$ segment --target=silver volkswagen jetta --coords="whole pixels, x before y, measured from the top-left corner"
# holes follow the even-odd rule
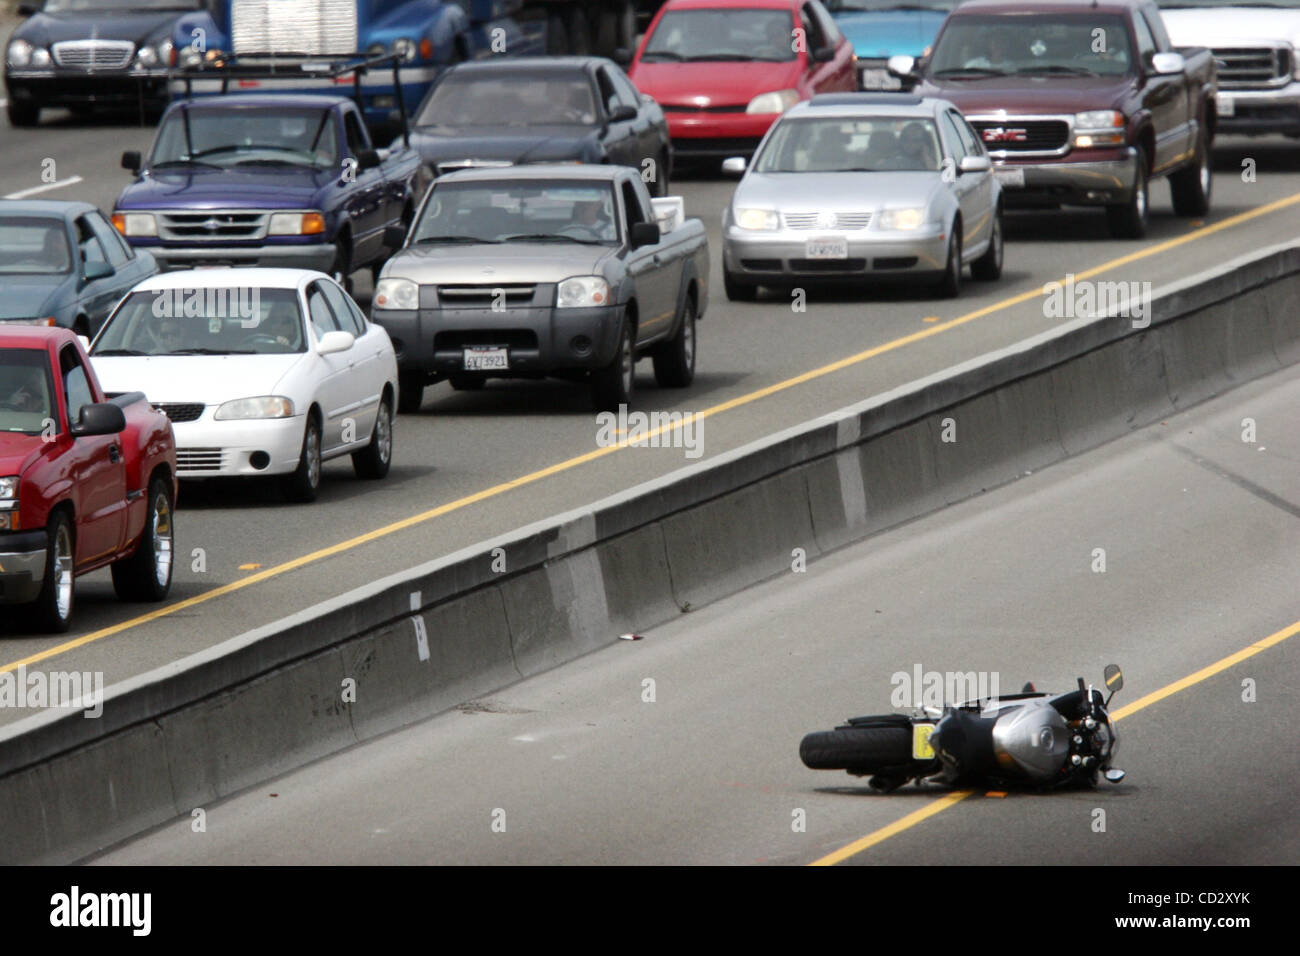
[[[726,159],[723,169],[730,174],[745,173],[723,217],[724,281],[730,300],[753,300],[759,286],[818,280],[869,280],[920,275],[933,279],[937,293],[948,298],[959,294],[963,267],[969,264],[975,279],[992,280],[1000,277],[1003,257],[1002,197],[985,148],[954,105],[945,100],[908,95],[859,93],[817,96],[788,110],[764,137],[748,169],[742,158]]]

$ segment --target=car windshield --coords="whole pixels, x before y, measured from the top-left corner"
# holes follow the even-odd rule
[[[0,220],[0,274],[64,275],[72,270],[72,259],[66,229],[62,220],[42,217],[2,216]]]
[[[641,62],[707,61],[746,61],[787,62],[797,59],[793,16],[788,10],[727,8],[671,10],[665,13],[649,38],[641,55]]]
[[[1016,74],[1047,76],[1128,75],[1133,69],[1130,42],[1123,20],[1117,15],[1036,13],[1032,18],[1016,15],[956,15],[949,19],[936,44],[929,70],[936,77],[977,79],[989,75]]]
[[[131,355],[135,356],[298,353],[306,351],[306,335],[297,291],[289,289],[248,287],[234,288],[176,288],[134,292],[119,305],[94,343],[91,354],[97,357]]]
[[[618,242],[617,208],[610,184],[575,181],[533,180],[446,183],[435,186],[413,231],[412,246],[446,242],[561,241],[608,244]]]
[[[204,107],[179,109],[169,115],[159,130],[150,165],[287,165],[317,167],[333,167],[339,164],[338,144],[335,121],[331,110],[309,108],[267,111],[238,108],[228,109]]]
[[[934,122],[927,118],[893,117],[868,118],[811,118],[780,121],[754,162],[754,171],[760,173],[842,172],[855,171],[938,171],[942,156]]]
[[[29,434],[38,434],[49,428],[56,419],[53,387],[48,368],[47,353],[42,349],[7,348],[0,351],[0,432],[15,432]]]
[[[52,13],[145,10],[153,11],[160,10],[196,10],[201,8],[201,0],[46,0],[43,12]]]
[[[480,73],[453,74],[437,85],[422,107],[417,120],[419,126],[467,126],[596,125],[597,114],[590,81],[584,73],[561,74],[529,74],[511,70],[497,76],[484,76]]]
[[[826,6],[831,13],[850,11],[931,10],[942,12],[952,11],[960,0],[828,0]]]

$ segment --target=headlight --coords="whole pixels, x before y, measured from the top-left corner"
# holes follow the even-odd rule
[[[9,476],[0,478],[0,501],[7,500],[15,500],[18,496],[19,476]]]
[[[1125,127],[1125,117],[1121,112],[1110,110],[1096,110],[1082,112],[1075,115],[1075,129],[1097,130],[1102,129],[1121,128]]]
[[[735,223],[739,228],[747,230],[776,230],[779,225],[779,217],[775,211],[755,208],[737,208],[735,212]]]
[[[114,213],[112,217],[113,226],[123,235],[130,237],[157,237],[157,229],[155,217],[152,213]]]
[[[31,64],[32,45],[25,40],[15,39],[9,45],[7,51],[7,62],[10,67],[22,68]]]
[[[880,228],[888,230],[900,230],[909,231],[918,229],[924,223],[925,210],[921,208],[904,208],[900,209],[887,209],[882,212],[879,218]]]
[[[146,67],[156,66],[159,62],[159,55],[157,50],[150,46],[142,46],[137,53],[137,60],[140,65]]]
[[[752,99],[747,106],[746,113],[751,114],[778,114],[783,112],[800,101],[799,91],[792,89],[786,89],[778,91],[761,94]]]
[[[54,317],[41,317],[43,318],[21,319],[0,319],[0,323],[7,326],[31,326],[54,327],[58,324]],[[1,499],[5,495],[0,495]]]
[[[31,65],[38,68],[50,66],[52,61],[49,51],[41,47],[37,47],[33,49],[31,56]]]
[[[557,307],[588,307],[603,306],[609,304],[609,290],[606,280],[597,276],[582,276],[566,279],[560,283],[557,290]]]
[[[418,309],[418,284],[408,279],[400,278],[383,278],[377,283],[372,301],[375,308],[393,310],[397,309],[408,310]]]
[[[402,37],[393,42],[392,49],[393,53],[400,56],[403,62],[409,62],[415,59],[416,51],[416,43],[410,38]]]
[[[277,396],[261,396],[235,400],[224,403],[217,410],[214,416],[215,420],[266,419],[293,417],[294,412],[293,402],[289,398]]]
[[[321,213],[311,212],[307,213],[274,213],[270,218],[268,229],[268,235],[311,235],[320,234],[325,231],[324,217]]]
[[[375,43],[366,48],[366,55],[371,58],[384,55],[387,51],[385,47],[382,43]]]

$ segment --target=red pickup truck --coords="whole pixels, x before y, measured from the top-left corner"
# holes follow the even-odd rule
[[[0,605],[27,605],[35,627],[49,632],[67,631],[72,617],[76,577],[110,565],[116,594],[123,600],[161,601],[170,589],[173,564],[173,514],[177,491],[175,444],[169,420],[136,391],[107,400],[78,338],[66,328],[0,328]]]

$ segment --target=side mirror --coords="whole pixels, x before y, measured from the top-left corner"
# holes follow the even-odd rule
[[[611,122],[616,122],[632,120],[636,119],[638,113],[637,109],[629,105],[621,104],[610,111],[609,118]]]
[[[834,58],[835,54],[835,50],[833,46],[824,46],[816,49],[812,52],[812,61],[816,63],[828,62]]]
[[[619,47],[613,53],[611,59],[621,67],[625,67],[630,64],[633,58],[633,52],[625,47]]]
[[[85,263],[83,274],[84,280],[88,282],[98,279],[109,277],[115,275],[115,270],[112,265],[105,261],[94,261]]]
[[[958,166],[959,174],[986,172],[992,168],[991,160],[985,156],[973,156],[967,155],[962,158]]]
[[[392,250],[396,250],[402,247],[405,241],[407,231],[405,227],[398,225],[390,225],[385,228],[383,234],[383,242],[385,247]]]
[[[331,331],[322,336],[316,348],[317,354],[324,355],[339,353],[352,349],[355,343],[355,338],[351,333],[344,331]]]
[[[124,151],[121,157],[121,167],[137,175],[142,167],[142,159],[140,151]]]
[[[900,54],[889,57],[887,61],[887,68],[889,72],[897,76],[905,78],[912,76],[916,66],[916,58],[908,55],[904,55]]]
[[[743,157],[729,157],[723,160],[721,167],[722,173],[727,176],[739,176],[743,175],[747,167],[747,160]]]
[[[657,244],[661,238],[660,226],[656,223],[641,222],[632,225],[630,232],[630,245],[633,250],[646,246]]]
[[[1105,667],[1104,672],[1104,682],[1107,689],[1112,695],[1123,687],[1123,677],[1122,672],[1119,666],[1115,664],[1110,664]]]
[[[373,149],[362,149],[357,151],[356,159],[357,159],[358,170],[362,171],[379,167],[381,163],[380,158],[377,151]]]
[[[1163,75],[1181,73],[1186,70],[1186,61],[1181,54],[1174,52],[1161,52],[1154,55],[1151,62],[1152,69],[1155,73]]]
[[[73,437],[86,437],[117,434],[126,429],[126,420],[122,407],[110,402],[83,405],[78,421],[71,426],[70,432]]]

